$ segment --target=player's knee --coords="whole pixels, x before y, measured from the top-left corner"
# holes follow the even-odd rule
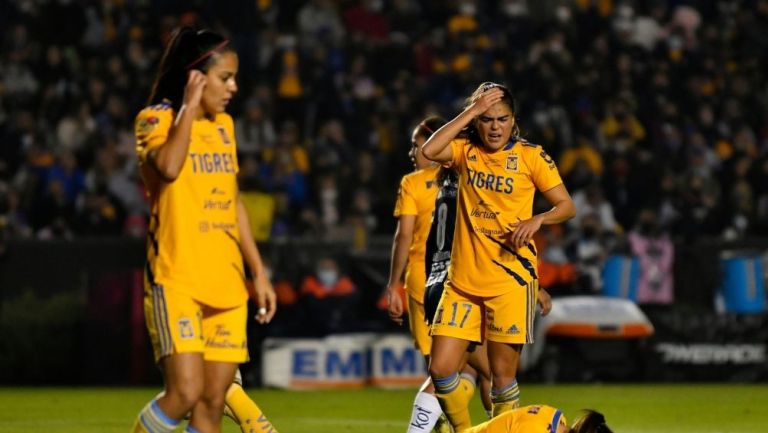
[[[447,363],[437,361],[433,358],[430,363],[429,368],[429,374],[433,379],[444,378],[456,373],[455,368]]]
[[[213,413],[220,413],[224,410],[225,404],[225,392],[204,392],[202,396],[200,401],[207,407],[207,409]]]
[[[169,388],[166,393],[166,396],[177,404],[181,408],[188,411],[200,400],[203,393],[203,385],[201,381],[188,381]]]

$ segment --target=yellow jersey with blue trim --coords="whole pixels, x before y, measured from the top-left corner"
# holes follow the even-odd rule
[[[163,285],[166,289],[185,293],[201,303],[216,308],[229,308],[238,306],[247,301],[248,296],[245,281],[237,215],[237,178],[238,166],[232,117],[225,113],[218,114],[213,118],[201,118],[193,120],[187,156],[179,175],[173,182],[166,182],[147,162],[151,151],[165,143],[173,124],[175,114],[170,105],[162,103],[145,108],[137,115],[135,124],[136,148],[142,176],[150,204],[150,219],[148,232],[146,273],[149,283]]]
[[[479,296],[498,296],[517,287],[526,287],[537,278],[537,251],[533,241],[521,248],[516,248],[508,239],[513,230],[511,224],[529,219],[532,215],[534,198],[536,190],[544,192],[563,183],[553,160],[541,147],[514,136],[504,147],[494,152],[489,152],[481,145],[474,144],[465,139],[456,139],[451,142],[453,157],[451,164],[459,174],[458,208],[448,278],[452,285],[462,291]]]
[[[393,216],[398,218],[402,215],[412,215],[416,216],[411,244],[409,248],[408,263],[406,268],[405,283],[406,292],[419,303],[423,303],[426,280],[425,262],[426,242],[428,236],[438,188],[436,184],[436,177],[439,171],[440,166],[434,165],[406,175],[402,178]]]
[[[545,405],[532,405],[522,407],[505,412],[490,420],[478,425],[462,431],[461,433],[556,433],[558,429],[558,425],[567,425],[567,421],[561,411],[556,408]]]

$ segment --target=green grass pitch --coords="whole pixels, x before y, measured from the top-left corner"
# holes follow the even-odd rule
[[[610,424],[617,433],[747,433],[768,432],[768,385],[649,385],[522,385],[523,405],[544,402],[563,409],[570,421],[580,408],[590,407],[599,409],[605,413]],[[128,433],[136,413],[159,389],[135,388],[0,388],[0,433]],[[405,431],[415,390],[394,390],[365,389],[359,390],[307,391],[250,390],[249,394],[254,398],[281,433],[401,433]],[[478,398],[472,402],[473,421],[478,422],[485,418]],[[224,433],[236,433],[240,430],[229,420],[224,419]]]

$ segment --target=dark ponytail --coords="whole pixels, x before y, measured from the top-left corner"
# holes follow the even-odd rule
[[[199,70],[205,73],[220,53],[231,50],[227,39],[219,34],[206,30],[197,31],[188,27],[182,27],[174,31],[161,59],[158,73],[153,84],[147,105],[154,105],[168,100],[174,110],[178,111],[183,101],[185,87],[187,82],[188,72],[193,69]]]
[[[425,119],[418,125],[418,129],[415,135],[423,137],[426,140],[430,138],[435,132],[448,122],[443,118],[438,116],[430,116]],[[449,176],[456,176],[454,168],[441,167],[436,177],[438,187],[440,187]]]
[[[423,120],[417,127],[418,129],[416,133],[416,137],[422,137],[426,140],[430,138],[435,132],[448,122],[443,118],[438,116],[430,116]]]
[[[582,416],[578,418],[570,429],[568,433],[613,433],[611,429],[607,425],[604,415],[596,411],[587,409]]]

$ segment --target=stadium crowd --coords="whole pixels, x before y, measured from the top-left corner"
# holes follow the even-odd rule
[[[0,0],[0,213],[1,236],[44,239],[145,234],[147,208],[134,156],[133,117],[144,106],[164,42],[179,25],[209,27],[228,35],[240,55],[239,93],[230,110],[236,120],[241,185],[250,205],[260,241],[293,235],[346,240],[362,245],[367,234],[392,234],[395,219],[391,217],[399,177],[411,169],[408,159],[409,132],[416,120],[434,112],[452,118],[476,84],[488,80],[507,84],[516,95],[522,134],[554,156],[577,205],[578,216],[567,228],[545,233],[550,260],[594,264],[628,232],[671,235],[684,241],[701,235],[736,239],[768,231],[768,1],[527,0],[309,0],[231,2],[112,0]]]

